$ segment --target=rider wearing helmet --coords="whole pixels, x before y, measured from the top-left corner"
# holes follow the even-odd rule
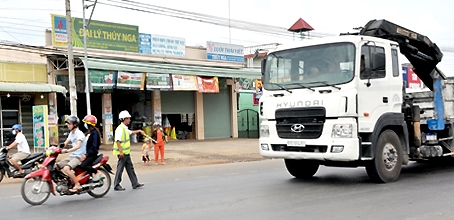
[[[116,173],[114,181],[114,191],[122,191],[126,190],[120,185],[122,174],[125,167],[129,176],[133,189],[135,189],[144,186],[140,184],[135,173],[132,161],[130,155],[130,135],[140,133],[145,136],[145,132],[141,130],[137,130],[131,131],[127,126],[131,121],[131,116],[128,111],[125,110],[119,113],[119,119],[122,123],[115,129],[115,142],[113,146],[113,154],[117,156],[118,160]]]
[[[97,123],[97,118],[92,115],[86,115],[82,121],[84,122],[84,126],[87,130],[86,134],[86,156],[80,166],[83,169],[87,171],[91,174],[94,174],[92,178],[94,182],[100,181],[101,177],[101,173],[97,169],[93,168],[93,162],[97,159],[100,145],[101,145],[101,138],[99,130],[95,127]]]
[[[85,144],[86,146],[85,136],[83,132],[79,130],[78,126],[80,123],[79,117],[71,115],[65,121],[70,132],[67,139],[64,143],[65,148],[71,141],[72,148],[61,151],[64,153],[71,153],[68,158],[64,159],[57,163],[57,167],[61,169],[67,175],[72,179],[75,184],[75,186],[69,191],[73,192],[77,192],[81,187],[81,186],[72,170],[76,167],[81,164],[81,159],[82,161],[85,154],[86,150]]]
[[[10,161],[9,159],[10,163],[19,171],[15,174],[17,175],[21,175],[25,172],[23,170],[18,163],[19,162],[27,157],[30,153],[30,148],[26,139],[24,135],[21,131],[22,131],[22,127],[20,124],[16,124],[12,126],[12,132],[15,136],[15,141],[5,148],[8,150],[17,146],[18,152],[12,155]]]

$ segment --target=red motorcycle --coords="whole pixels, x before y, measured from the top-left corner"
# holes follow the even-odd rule
[[[46,157],[40,169],[29,174],[25,178],[22,184],[21,190],[22,198],[28,203],[32,205],[41,205],[49,198],[50,194],[56,195],[56,192],[61,195],[71,195],[87,193],[94,198],[100,198],[106,195],[110,189],[111,183],[111,178],[109,173],[113,174],[111,166],[107,162],[110,156],[99,154],[92,167],[102,172],[103,177],[101,180],[96,182],[92,181],[91,175],[86,171],[83,170],[79,167],[75,167],[74,172],[82,187],[78,191],[73,193],[69,189],[74,188],[74,182],[64,173],[54,168],[58,156],[62,151],[60,147],[52,146],[46,150]],[[54,182],[56,186],[54,187]]]

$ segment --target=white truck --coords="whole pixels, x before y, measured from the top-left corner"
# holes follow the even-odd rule
[[[439,48],[426,37],[385,20],[372,20],[357,33],[304,41],[292,46],[281,46],[268,54],[262,62],[262,72],[263,92],[259,104],[259,114],[261,118],[259,146],[261,155],[266,158],[282,158],[289,173],[296,178],[308,178],[314,176],[320,165],[346,167],[364,166],[370,178],[375,182],[392,182],[398,179],[402,166],[413,160],[437,159],[453,155],[453,128],[450,118],[454,117],[453,94],[453,80],[448,80],[436,66],[441,60],[443,56]],[[412,65],[415,72],[428,88],[430,92],[406,93],[403,83],[399,53],[405,55]]]

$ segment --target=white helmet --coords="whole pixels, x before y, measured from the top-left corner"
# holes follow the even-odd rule
[[[126,118],[131,118],[131,116],[127,110],[124,110],[119,113],[119,118],[120,120],[124,120]]]

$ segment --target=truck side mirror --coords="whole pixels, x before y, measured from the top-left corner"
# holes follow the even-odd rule
[[[385,70],[385,54],[383,53],[374,53],[373,56],[372,71],[381,71]]]
[[[261,74],[264,75],[265,74],[266,62],[266,58],[265,58],[261,60]]]

